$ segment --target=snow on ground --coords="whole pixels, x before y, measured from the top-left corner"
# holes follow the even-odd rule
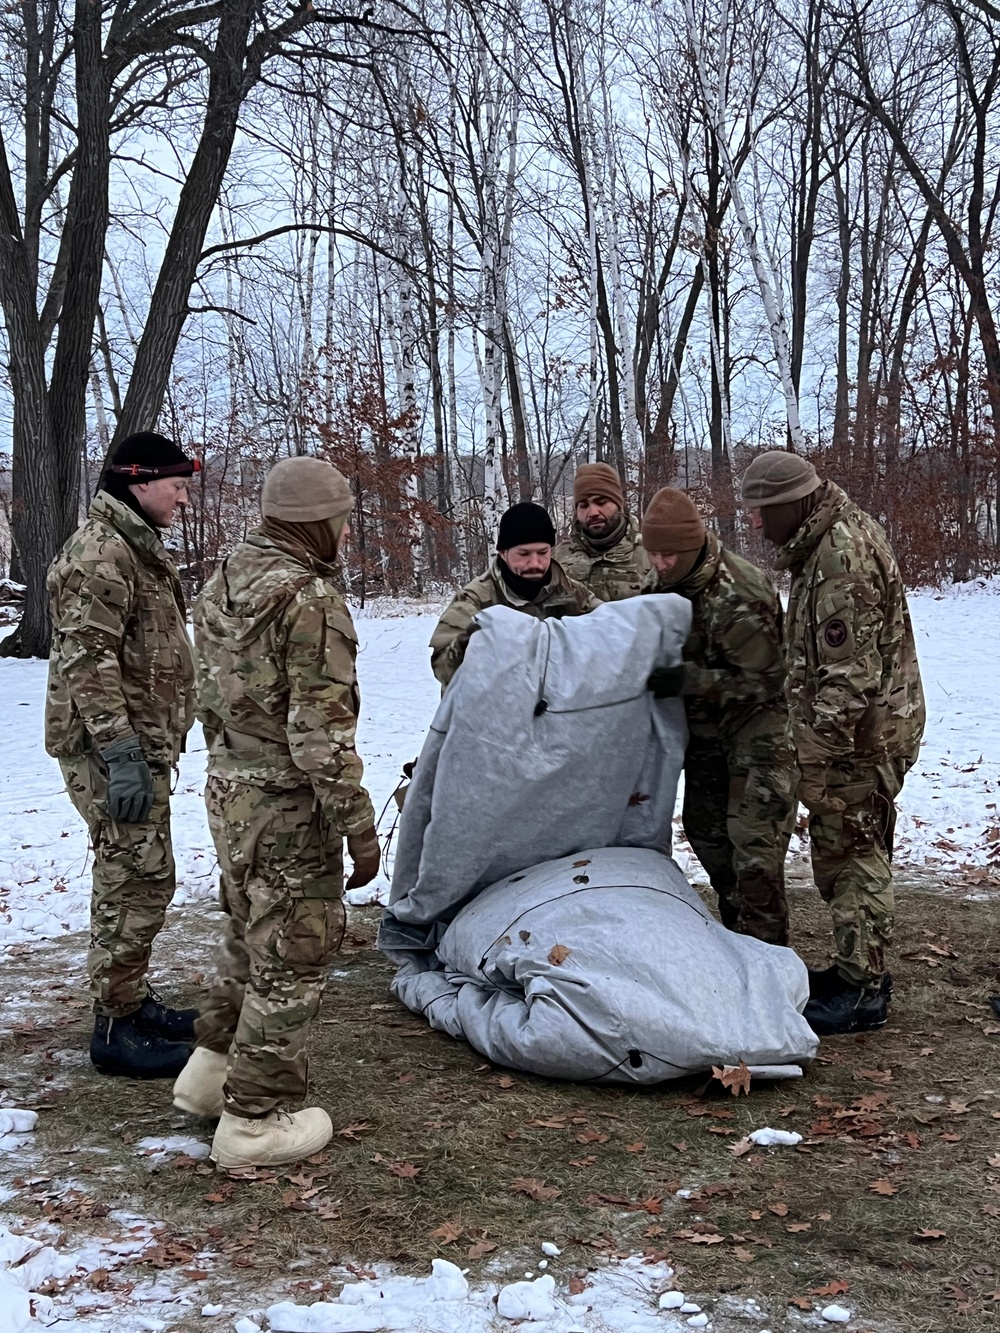
[[[991,655],[1000,639],[1000,579],[945,589],[917,591],[910,599],[928,704],[928,725],[921,759],[903,789],[897,847],[898,864],[967,871],[985,878],[991,852],[1000,859],[1000,817],[997,812],[1000,730]],[[0,659],[0,692],[7,721],[0,744],[0,946],[28,938],[51,938],[87,927],[90,863],[85,830],[63,791],[58,764],[46,756],[41,739],[46,663]],[[430,670],[427,643],[435,623],[437,607],[388,616],[378,604],[357,614],[360,645],[358,664],[364,705],[358,741],[377,813],[388,804],[381,827],[387,833],[396,814],[391,797],[403,764],[417,755],[440,694]],[[205,758],[201,728],[194,729],[182,760],[173,803],[174,842],[178,865],[178,904],[211,896],[215,889],[215,862],[201,798]],[[389,884],[382,875],[372,888],[384,896]]]

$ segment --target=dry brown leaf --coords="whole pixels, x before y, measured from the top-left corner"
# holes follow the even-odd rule
[[[430,1233],[431,1237],[440,1240],[443,1245],[451,1244],[458,1240],[463,1233],[463,1227],[459,1224],[446,1221],[436,1228]]]
[[[850,1286],[847,1281],[840,1279],[836,1279],[825,1285],[810,1289],[810,1294],[825,1297],[832,1297],[844,1294],[850,1290]]]
[[[897,1194],[899,1189],[886,1179],[881,1179],[871,1182],[868,1186],[869,1191],[882,1196],[891,1196]]]
[[[474,1243],[467,1251],[467,1257],[471,1260],[477,1260],[494,1251],[498,1248],[498,1243],[483,1239]]]
[[[555,1187],[546,1186],[544,1182],[538,1178],[517,1177],[512,1180],[509,1187],[512,1192],[524,1194],[535,1201],[548,1201],[560,1196],[562,1191]]]
[[[812,1310],[812,1302],[810,1298],[806,1296],[798,1296],[788,1298],[788,1304],[802,1310]]]
[[[372,1128],[369,1122],[362,1121],[350,1124],[341,1129],[336,1132],[338,1137],[343,1137],[353,1140],[357,1139],[361,1133]]]
[[[600,1132],[591,1130],[587,1130],[578,1133],[574,1135],[575,1142],[585,1145],[600,1143],[605,1143],[609,1141],[609,1136]]]
[[[625,1151],[629,1153],[641,1153],[646,1151],[647,1146],[644,1142],[638,1141],[634,1143],[625,1145]]]
[[[748,1095],[751,1081],[751,1073],[745,1061],[741,1060],[738,1066],[726,1065],[722,1067],[712,1066],[713,1077],[719,1080],[723,1086],[729,1089],[732,1095],[738,1096],[741,1092]]]
[[[1000,1168],[1000,1155],[988,1158],[987,1159],[987,1165],[994,1168]]]
[[[504,1089],[508,1089],[514,1086],[514,1081],[512,1077],[508,1075],[502,1075],[497,1081],[498,1086]]]
[[[914,1233],[913,1239],[921,1241],[928,1240],[938,1240],[946,1237],[947,1233],[943,1230],[925,1228]]]
[[[789,1209],[788,1203],[778,1202],[767,1205],[769,1211],[775,1215],[781,1217],[787,1216]]]
[[[577,1275],[572,1275],[568,1284],[569,1295],[578,1295],[587,1290],[590,1284],[583,1278]]]
[[[550,950],[548,956],[548,962],[555,966],[560,966],[571,955],[571,950],[562,944],[556,944]]]
[[[421,1174],[422,1169],[407,1161],[397,1161],[390,1164],[389,1169],[391,1173],[399,1178],[406,1179],[412,1179]]]
[[[739,1157],[743,1156],[751,1152],[754,1146],[749,1137],[744,1137],[729,1146],[729,1152],[733,1155]]]
[[[581,868],[591,864],[590,859],[581,859],[573,862],[573,868]]]
[[[794,1222],[796,1223],[786,1224],[785,1230],[790,1233],[799,1233],[811,1230],[811,1222]]]
[[[596,1155],[589,1155],[585,1157],[569,1160],[568,1164],[574,1168],[581,1169],[591,1166],[597,1161]]]
[[[752,1263],[756,1256],[750,1251],[745,1248],[737,1246],[733,1251],[733,1255],[739,1263]]]

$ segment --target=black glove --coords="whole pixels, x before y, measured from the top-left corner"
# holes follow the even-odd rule
[[[650,675],[647,681],[647,687],[658,700],[678,697],[682,692],[685,680],[685,665],[681,664],[677,666],[656,668]]]
[[[147,820],[154,801],[154,795],[151,771],[144,759],[138,738],[134,734],[98,751],[108,768],[108,788],[107,801],[109,817],[116,823],[142,823]]]

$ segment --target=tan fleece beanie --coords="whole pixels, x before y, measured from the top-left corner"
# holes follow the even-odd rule
[[[801,456],[784,450],[770,450],[755,457],[743,475],[741,488],[743,505],[747,508],[753,509],[798,501],[811,494],[821,483],[812,463]]]
[[[705,525],[694,503],[686,493],[676,489],[664,487],[654,494],[643,516],[641,527],[643,544],[647,551],[669,555],[701,551],[706,539]]]
[[[261,510],[265,518],[274,518],[286,523],[311,523],[348,515],[353,507],[353,496],[347,479],[330,462],[309,456],[298,456],[283,459],[276,463],[265,478],[261,495]]]
[[[600,496],[614,501],[622,511],[625,507],[624,494],[621,479],[616,469],[605,463],[587,463],[579,466],[574,477],[573,492],[574,506],[592,496]]]

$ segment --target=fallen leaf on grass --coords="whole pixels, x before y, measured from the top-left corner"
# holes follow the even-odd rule
[[[723,1243],[725,1237],[715,1231],[701,1232],[690,1229],[683,1229],[672,1232],[672,1239],[685,1241],[691,1244],[709,1245]]]
[[[576,1159],[570,1159],[568,1164],[574,1168],[581,1169],[591,1166],[597,1161],[596,1155],[588,1155],[588,1156]]]
[[[352,1140],[357,1140],[361,1133],[366,1131],[372,1128],[369,1122],[355,1122],[344,1127],[336,1132],[337,1136],[346,1138]]]
[[[733,1155],[739,1157],[743,1156],[751,1152],[754,1146],[749,1137],[745,1137],[730,1145],[728,1151]]]
[[[724,1087],[728,1088],[733,1096],[738,1096],[741,1092],[748,1095],[750,1087],[751,1075],[749,1068],[743,1060],[736,1066],[726,1065],[722,1067],[712,1066],[713,1077],[719,1080]]]
[[[943,1230],[924,1228],[914,1234],[913,1239],[918,1241],[931,1240],[938,1240],[946,1237],[947,1233]]]
[[[540,1178],[531,1178],[517,1177],[512,1180],[509,1187],[512,1192],[524,1194],[535,1201],[548,1201],[560,1196],[562,1191],[555,1187],[548,1187]]]
[[[886,1179],[881,1179],[871,1182],[868,1186],[869,1191],[882,1196],[891,1196],[897,1194],[899,1189]]]
[[[449,1222],[445,1222],[430,1232],[431,1237],[440,1240],[443,1245],[451,1244],[458,1240],[463,1233],[463,1227],[459,1224]]]
[[[645,1152],[647,1145],[643,1142],[639,1141],[631,1144],[625,1145],[625,1151],[632,1154]]]
[[[497,1081],[499,1088],[508,1089],[514,1086],[514,1080],[508,1075],[502,1075]]]
[[[558,944],[553,946],[548,955],[548,962],[556,967],[560,965],[571,955],[571,950],[565,946]]]
[[[736,1246],[733,1251],[733,1255],[736,1260],[741,1263],[749,1263],[754,1261],[755,1257],[754,1253],[742,1247]]]
[[[994,1168],[1000,1168],[1000,1155],[987,1158],[987,1165]]]
[[[391,1163],[389,1169],[391,1173],[399,1178],[406,1179],[412,1179],[421,1174],[422,1168],[416,1167],[413,1163],[406,1161],[396,1161]]]
[[[810,1298],[806,1296],[800,1296],[796,1297],[790,1297],[787,1303],[801,1310],[812,1310],[812,1302]]]
[[[589,1130],[574,1134],[574,1141],[580,1144],[586,1144],[605,1143],[609,1141],[609,1136],[596,1131]]]
[[[789,1207],[787,1203],[781,1202],[767,1205],[769,1211],[777,1216],[782,1217],[786,1216],[789,1211]]]
[[[467,1250],[467,1257],[471,1260],[477,1260],[492,1252],[498,1248],[498,1243],[483,1239],[476,1242]]]
[[[818,1296],[831,1297],[845,1294],[851,1289],[849,1284],[846,1280],[838,1279],[832,1281],[828,1284],[810,1289],[810,1294]]]
[[[962,1135],[948,1132],[943,1132],[938,1136],[941,1141],[949,1143],[956,1143],[961,1142],[963,1137]]]
[[[811,1230],[811,1222],[796,1222],[786,1225],[786,1231],[790,1233],[799,1233]]]

